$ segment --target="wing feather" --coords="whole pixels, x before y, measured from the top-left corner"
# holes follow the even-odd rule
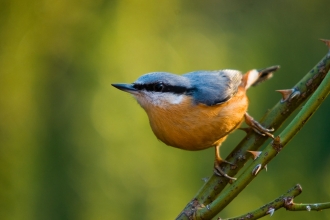
[[[240,71],[227,69],[226,70],[210,71],[199,71],[188,73],[181,76],[189,78],[192,88],[194,99],[196,102],[196,104],[201,103],[206,105],[211,106],[223,103],[229,100],[237,91],[242,79],[242,74]]]

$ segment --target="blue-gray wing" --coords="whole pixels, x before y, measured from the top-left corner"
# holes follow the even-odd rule
[[[188,73],[181,76],[187,77],[190,81],[192,88],[192,95],[196,103],[202,103],[209,106],[220,104],[225,102],[229,100],[237,91],[242,79],[242,75],[240,71],[235,70],[229,70],[208,71],[199,71]]]

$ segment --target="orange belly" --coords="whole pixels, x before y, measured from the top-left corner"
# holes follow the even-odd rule
[[[194,105],[191,100],[184,100],[178,105],[172,105],[167,108],[156,107],[151,110],[146,109],[149,119],[151,127],[156,137],[166,144],[170,146],[192,151],[206,149],[224,141],[227,135],[239,127],[243,120],[245,112],[247,111],[248,101],[244,88],[240,87],[239,88],[238,92],[228,101],[222,104],[213,106],[207,106],[203,104]]]

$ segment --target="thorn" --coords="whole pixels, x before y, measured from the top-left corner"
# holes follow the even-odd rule
[[[264,167],[264,168],[267,173],[267,163]]]
[[[269,214],[270,214],[271,217],[274,213],[275,211],[275,209],[273,207],[270,207],[266,213]]]
[[[330,49],[330,40],[324,39],[320,39],[321,41],[325,43],[328,48]]]
[[[254,159],[254,160],[258,158],[262,152],[263,151],[246,151],[252,154]]]
[[[288,89],[284,90],[276,90],[276,91],[281,93],[282,94],[282,98],[281,103],[283,103],[287,101],[289,101],[289,102],[293,99],[299,96],[300,95],[300,91],[296,89]]]
[[[260,170],[261,168],[261,164],[258,164],[252,171],[252,175],[256,176]]]
[[[282,103],[286,102],[289,98],[293,91],[293,89],[290,89],[286,90],[275,90],[276,92],[280,92],[282,96],[282,98],[280,102]]]
[[[206,177],[202,178],[202,180],[203,182],[207,182],[209,179],[209,177]]]
[[[284,90],[275,90],[276,92],[280,92],[282,96],[282,98],[281,102],[283,102],[287,100],[292,93],[293,91],[293,89],[288,89]]]

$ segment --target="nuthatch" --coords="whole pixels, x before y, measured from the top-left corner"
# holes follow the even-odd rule
[[[265,128],[251,117],[247,112],[248,102],[246,91],[250,86],[255,85],[271,77],[273,72],[277,70],[280,66],[273,66],[268,68],[260,70],[252,70],[243,75],[240,71],[227,69],[214,71],[196,71],[181,75],[182,76],[164,72],[154,72],[143,75],[131,84],[111,84],[115,87],[133,95],[141,106],[147,113],[151,127],[156,137],[167,145],[186,150],[196,151],[205,149],[211,147],[215,147],[215,161],[214,170],[215,174],[226,177],[230,179],[236,179],[229,176],[221,169],[220,164],[224,162],[229,163],[220,157],[219,149],[221,144],[229,134],[238,128],[244,119],[251,128],[258,133],[264,136],[266,135],[272,137],[272,129]]]

